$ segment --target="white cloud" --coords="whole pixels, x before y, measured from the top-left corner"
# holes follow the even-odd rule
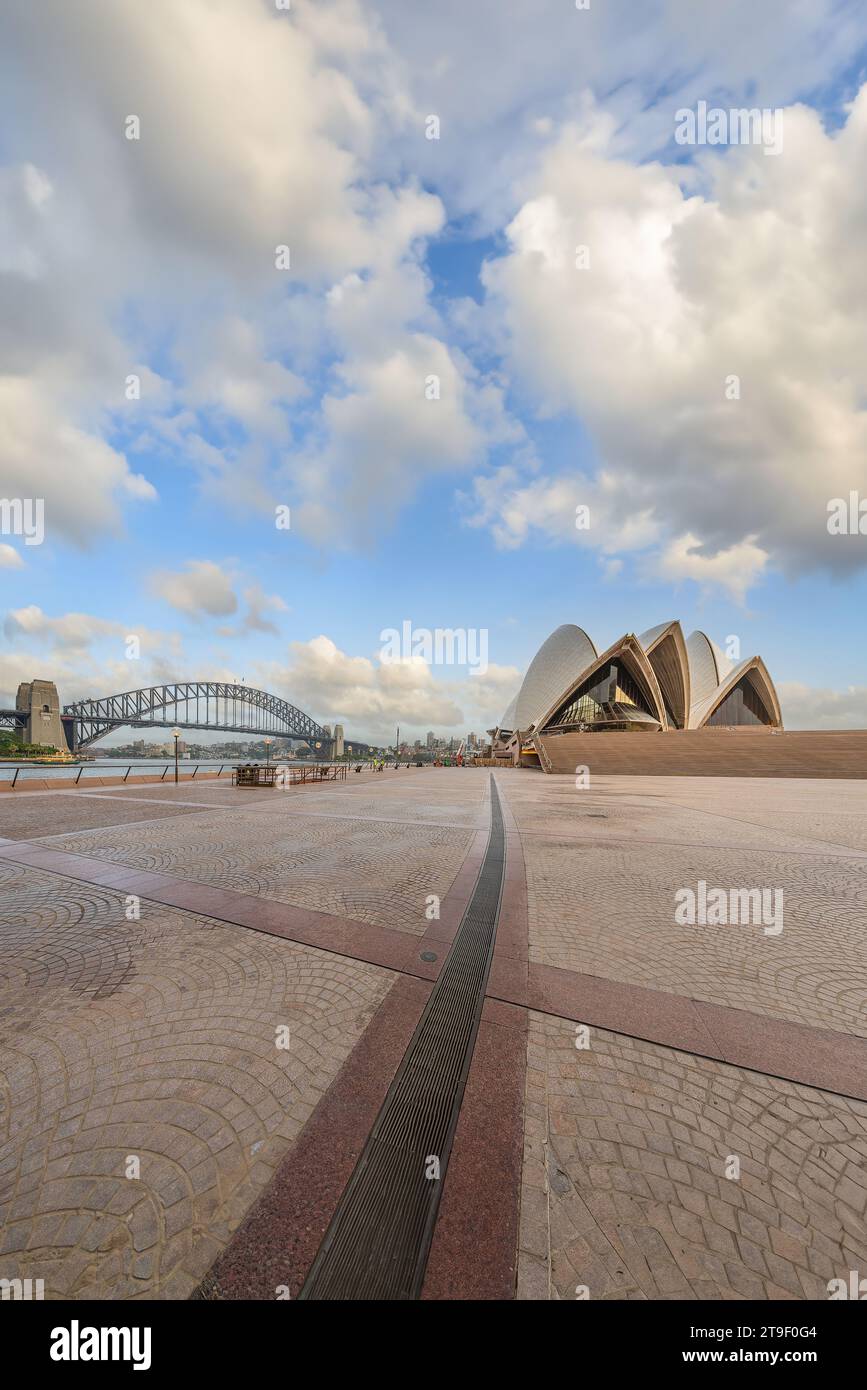
[[[92,545],[100,531],[119,529],[121,520],[120,500],[151,501],[157,496],[150,482],[128,468],[125,458],[96,434],[77,427],[63,411],[56,409],[52,391],[47,381],[0,376],[0,489],[4,496],[45,499],[45,538],[50,541],[62,533],[84,547]]]
[[[306,643],[295,642],[290,645],[290,663],[287,669],[272,668],[272,678],[280,681],[279,689],[320,721],[341,722],[357,737],[372,741],[392,740],[397,723],[406,727],[426,725],[456,726],[461,721],[461,709],[434,680],[429,667],[420,659],[384,664],[376,663],[365,657],[352,657],[339,650],[332,640],[322,635]]]
[[[85,648],[99,638],[123,635],[124,629],[120,623],[95,617],[84,613],[70,613],[54,618],[49,616],[36,604],[8,612],[4,626],[5,634],[10,639],[23,635],[52,641],[62,648]]]
[[[244,590],[244,598],[249,608],[244,621],[248,629],[276,634],[279,630],[276,624],[264,615],[268,612],[280,613],[288,611],[288,606],[280,595],[266,595],[260,585],[252,585]]]
[[[867,487],[867,298],[861,290],[860,251],[867,229],[860,175],[867,153],[867,85],[838,133],[827,133],[816,114],[799,107],[785,111],[786,148],[778,158],[765,158],[759,148],[740,147],[706,160],[707,195],[683,190],[696,175],[656,163],[637,166],[588,146],[578,128],[568,128],[544,155],[508,232],[510,251],[487,264],[488,311],[507,338],[510,370],[542,413],[573,412],[590,431],[602,468],[631,514],[655,525],[669,546],[661,551],[661,569],[731,584],[731,557],[742,559],[752,580],[766,567],[854,567],[867,561],[859,539],[827,535],[827,499]],[[518,544],[533,523],[556,535],[564,529],[565,499],[574,481],[534,480],[499,507],[492,523],[501,542]],[[613,542],[596,529],[586,540],[615,551],[623,504],[612,517]],[[740,379],[740,399],[727,399],[726,386],[733,373]],[[590,247],[590,269],[576,268],[578,246]]]
[[[0,168],[0,273],[16,273],[26,278],[36,277],[44,267],[32,244],[33,237],[38,231],[43,212],[52,195],[52,185],[43,172],[30,162]]]
[[[154,592],[177,610],[194,618],[204,615],[214,617],[230,615],[237,610],[238,604],[230,576],[213,561],[191,561],[187,562],[185,571],[176,572],[160,571],[151,576],[151,586]]]
[[[273,613],[289,612],[288,606],[280,595],[267,595],[257,583],[245,588],[243,596],[247,606],[247,611],[242,621],[235,627],[230,625],[218,628],[219,636],[239,637],[251,632],[260,632],[275,635],[279,635],[279,626],[266,614]]]
[[[193,410],[206,412],[212,425],[218,420],[239,422],[248,432],[279,440],[288,439],[286,408],[305,392],[303,381],[277,361],[268,359],[261,331],[242,317],[232,316],[217,324],[207,324],[199,338],[192,332],[183,343],[181,358],[185,368],[186,384],[181,394],[182,401]]]
[[[21,556],[18,551],[11,546],[5,543],[0,543],[0,568],[15,569],[23,568],[24,563]]]
[[[513,214],[515,183],[533,168],[541,139],[568,120],[585,119],[596,135],[614,141],[617,152],[637,161],[657,152],[672,138],[674,110],[717,93],[731,94],[733,105],[780,106],[833,82],[864,43],[863,9],[840,0],[813,0],[807,5],[793,5],[790,0],[729,0],[724,6],[697,6],[693,0],[648,0],[640,5],[594,3],[580,12],[570,0],[534,0],[533,5],[503,7],[502,0],[441,0],[434,6],[407,5],[406,0],[375,0],[386,35],[402,61],[419,110],[441,115],[441,141],[425,141],[421,121],[404,128],[398,151],[403,163],[423,169],[428,183],[442,188],[454,216],[470,216],[484,232],[498,232]],[[606,98],[604,111],[595,109],[593,94]]]
[[[707,590],[717,587],[727,591],[737,603],[743,604],[748,590],[762,574],[767,564],[768,556],[750,537],[714,554],[707,554],[702,551],[700,541],[694,536],[687,534],[668,543],[656,559],[652,569],[659,578],[676,583],[682,579],[691,579]]]
[[[867,728],[867,686],[851,686],[843,691],[836,691],[826,688],[815,688],[797,682],[784,682],[777,685],[785,726],[790,729],[856,729]]]
[[[14,704],[18,683],[44,675],[56,682],[62,704],[78,699],[98,696],[183,678],[189,674],[179,634],[149,629],[141,625],[128,626],[87,613],[67,613],[52,617],[34,604],[7,613],[4,626],[7,643],[0,651],[0,705]],[[138,657],[131,659],[128,637],[138,637]]]
[[[296,530],[323,543],[376,536],[430,477],[474,469],[492,445],[510,444],[520,461],[474,484],[476,516],[506,549],[538,536],[596,547],[610,576],[626,551],[645,557],[644,573],[723,587],[737,597],[772,567],[820,563],[842,569],[864,563],[861,539],[827,537],[824,502],[867,483],[863,180],[867,103],[863,92],[842,131],[830,136],[807,110],[787,110],[785,153],[776,161],[742,149],[694,170],[663,165],[676,107],[719,91],[779,105],[840,72],[860,31],[855,7],[828,0],[793,8],[789,0],[737,0],[698,18],[692,0],[651,0],[639,15],[602,4],[585,13],[551,0],[504,15],[499,0],[451,1],[415,13],[401,0],[295,0],[291,12],[228,0],[186,0],[155,20],[151,6],[82,0],[75,6],[13,6],[3,24],[0,112],[15,158],[0,174],[0,492],[45,496],[47,535],[86,544],[138,517],[163,468],[189,467],[203,492],[231,512],[290,502]],[[449,228],[446,214],[481,232],[509,226],[509,251],[486,268],[488,304],[434,313],[423,249]],[[506,388],[543,414],[579,417],[591,433],[601,465],[557,477],[540,470],[506,405]],[[182,612],[224,616],[238,610],[234,594],[195,571],[161,577]],[[274,633],[273,609],[248,602],[247,628]],[[130,370],[142,376],[142,401],[125,402],[122,386]],[[591,505],[591,531],[575,532],[575,504]],[[424,117],[441,114],[442,140],[424,140]],[[591,246],[591,271],[574,270],[575,245]],[[741,401],[724,401],[723,380],[740,374]],[[141,117],[141,140],[123,139],[127,113]],[[274,248],[291,246],[291,271],[274,268]],[[429,376],[440,377],[440,400],[424,398]],[[508,363],[510,380],[491,375],[491,361]]]
[[[28,641],[39,648],[39,655],[26,657],[37,671],[76,669],[77,661],[87,653],[87,664],[75,678],[85,680],[90,688],[99,672],[112,672],[120,683],[106,688],[131,688],[130,672],[134,672],[138,684],[145,685],[163,678],[165,662],[175,670],[183,652],[179,634],[149,628],[134,622],[128,624],[81,612],[70,612],[56,616],[49,615],[36,604],[8,611],[4,623],[4,635],[19,650],[15,660],[23,660],[22,644]],[[141,674],[146,671],[150,673],[149,680]],[[133,658],[128,654],[134,650],[138,654]]]
[[[517,549],[535,532],[559,542],[572,542],[600,549],[604,554],[643,549],[658,540],[661,530],[649,504],[639,510],[629,489],[612,473],[603,471],[595,478],[576,474],[556,477],[543,475],[527,481],[515,467],[505,466],[490,474],[477,476],[473,481],[473,493],[462,497],[469,526],[489,526],[498,545],[505,549]],[[578,508],[587,508],[587,524],[575,525],[579,519]]]
[[[381,231],[363,179],[376,121],[401,121],[405,102],[395,68],[384,74],[376,98],[360,96],[356,81],[389,60],[368,16],[350,0],[332,7],[328,33],[311,5],[297,0],[290,15],[266,4],[239,6],[232,0],[189,0],[184,6],[167,8],[157,24],[147,7],[82,0],[74,16],[59,6],[49,14],[27,7],[7,17],[6,52],[28,63],[30,83],[18,96],[23,121],[34,116],[29,133],[39,155],[57,165],[47,174],[58,198],[74,195],[74,178],[82,177],[76,207],[94,196],[107,236],[131,231],[160,258],[190,257],[185,269],[194,276],[214,266],[249,285],[274,277],[274,246],[289,242],[301,280],[334,277],[381,249]],[[44,121],[45,100],[61,103],[67,118],[58,124]],[[140,118],[140,139],[125,139],[125,120],[130,113]],[[106,269],[116,272],[120,258],[113,255]]]
[[[430,730],[457,735],[491,726],[502,712],[521,679],[515,668],[490,665],[486,673],[461,680],[437,680],[431,668],[420,658],[384,663],[345,653],[328,637],[321,635],[307,642],[290,643],[288,665],[274,662],[258,665],[256,678],[263,687],[280,693],[321,722],[343,722],[348,735],[374,743],[394,742],[395,728],[400,725],[402,737],[415,738]]]
[[[266,4],[238,5],[232,0],[192,0],[155,20],[146,7],[82,0],[75,13],[20,9],[6,20],[5,59],[29,71],[14,108],[16,136],[29,161],[0,172],[9,215],[0,225],[0,267],[6,267],[7,334],[0,333],[0,374],[14,431],[1,479],[10,492],[24,478],[45,495],[55,532],[83,542],[102,529],[117,529],[122,502],[154,494],[109,439],[124,438],[127,454],[153,450],[160,464],[189,463],[208,494],[230,510],[300,500],[299,528],[309,516],[319,537],[356,519],[327,492],[351,478],[363,498],[407,496],[431,468],[466,462],[472,423],[460,419],[463,374],[435,336],[439,330],[427,307],[428,282],[418,267],[418,246],[444,223],[442,203],[413,180],[378,167],[379,144],[413,117],[399,62],[381,36],[374,13],[351,0],[315,6],[299,0],[289,14]],[[446,462],[432,453],[425,423],[413,425],[404,406],[387,401],[395,365],[429,355],[457,379],[442,412]],[[315,438],[300,457],[291,428],[307,387],[291,359],[317,373],[337,356],[337,370],[321,416],[309,405],[303,420]],[[357,426],[368,441],[353,470],[348,463],[346,431]],[[124,380],[134,369],[143,377],[141,401],[124,400]],[[148,366],[158,351],[176,378],[171,387]],[[140,139],[126,140],[123,126],[130,113],[140,120]],[[275,267],[276,247],[290,248],[291,269]],[[45,110],[64,110],[63,122],[45,122]],[[309,483],[320,460],[325,487]],[[424,338],[407,327],[426,318]]]
[[[322,405],[323,433],[318,447],[312,446],[290,467],[294,486],[301,494],[293,513],[293,527],[321,539],[347,532],[358,540],[369,535],[372,522],[380,527],[392,520],[427,475],[466,468],[483,456],[487,436],[477,417],[487,403],[467,364],[458,361],[439,340],[425,334],[406,334],[392,352],[382,357],[355,357],[342,371],[344,392],[326,396]]]
[[[461,706],[463,716],[462,731],[480,733],[496,726],[511,700],[520,687],[523,674],[515,667],[489,663],[486,671],[460,682],[452,682],[450,687]]]

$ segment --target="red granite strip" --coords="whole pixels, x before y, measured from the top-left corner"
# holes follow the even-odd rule
[[[507,836],[506,880],[512,887],[504,895],[496,948],[487,988],[488,1001],[496,999],[766,1074],[850,1097],[867,1100],[867,1039],[720,1005],[705,1003],[684,996],[535,963],[527,963],[526,937],[527,903],[523,853],[512,852],[513,839],[520,846],[522,838],[503,794],[504,783],[498,781]]]
[[[204,810],[223,810],[234,811],[234,807],[221,802],[213,803],[183,799],[177,797],[129,796],[123,790],[108,790],[76,793],[77,798],[97,800],[103,803],[113,802],[154,805],[173,807],[178,806]],[[115,828],[118,822],[113,822],[108,826],[102,828]],[[88,832],[99,827],[87,827]],[[251,808],[249,802],[244,809]]]
[[[22,860],[41,851],[44,847],[34,842],[10,839],[0,846],[0,858]]]
[[[529,968],[527,962],[497,954],[496,951],[492,962],[486,991],[487,997],[502,999],[525,1007],[530,999],[528,974]]]
[[[20,862],[28,866],[58,872],[69,871],[71,876],[80,878],[86,876],[88,881],[104,883],[107,873],[116,876],[121,866],[104,861],[52,849],[43,845],[26,841],[19,841],[0,849],[0,858]]]
[[[502,942],[499,928],[486,996],[595,1026],[843,1095],[867,1100],[867,1039],[691,999],[679,995],[535,963],[527,964],[520,936],[521,915],[526,913],[526,891],[519,835],[507,832],[506,878],[501,918],[504,924]],[[447,932],[439,932],[443,922],[433,923],[423,937],[206,885],[20,841],[0,842],[0,858],[138,896],[426,979],[436,979],[450,944],[454,917],[465,910],[478,870],[473,867],[484,833],[480,831],[444,905],[448,905]],[[436,953],[436,962],[421,960],[422,950]]]
[[[4,858],[184,910],[429,980],[437,978],[473,891],[487,844],[487,831],[478,831],[452,886],[442,903],[440,920],[431,922],[422,936],[232,890],[216,887],[161,872],[147,871],[90,856],[61,851],[37,842],[0,842],[0,860]],[[423,960],[422,953],[436,955],[436,960]]]
[[[336,812],[297,810],[281,808],[281,816],[288,820],[297,819],[307,821],[311,819],[346,820],[362,825],[373,824],[428,826],[436,828],[473,830],[471,825],[455,825],[454,821],[415,818],[410,820],[396,816],[377,816]],[[206,811],[221,811],[231,814],[235,812],[235,805],[223,802],[216,803],[151,797],[130,797],[109,792],[93,793],[91,799],[119,801],[123,803],[144,803],[172,807],[177,806]],[[244,802],[245,811],[274,810],[274,803],[262,795]],[[101,828],[115,828],[117,821],[105,827],[87,827],[88,831]],[[83,797],[89,794],[80,793]]]
[[[432,979],[439,975],[445,952],[434,962],[421,960],[422,938],[404,932],[227,889],[218,888],[158,872],[150,872],[74,854],[16,845],[17,853],[0,848],[0,857],[92,884],[240,926],[425,979]]]
[[[423,1300],[512,1300],[515,1296],[520,1189],[523,1147],[523,1112],[527,1041],[527,1010],[488,1000],[484,1007],[451,1154],[422,1292]]]
[[[529,966],[529,981],[526,1001],[531,1008],[628,1035],[667,1044],[701,1055],[713,1055],[715,1048],[713,1037],[698,1015],[693,1001],[686,997],[534,963]]]
[[[782,1021],[717,1005],[695,1001],[696,1011],[713,1036],[718,1052],[731,1064],[791,1079],[819,1089],[867,1100],[867,1038]]]
[[[523,1120],[528,1020],[526,1008],[487,998],[484,1005],[450,1157],[422,1291],[423,1300],[512,1300],[515,1292],[523,1146]],[[528,936],[526,878],[521,841],[505,797],[502,781],[498,785],[506,835],[506,863],[492,969],[509,970],[526,991]]]
[[[506,858],[503,893],[494,954],[487,989],[487,995],[520,1001],[527,998],[529,949],[527,884],[522,838],[509,805],[505,797],[503,781],[498,781],[506,838]]]
[[[867,1101],[867,1038],[690,999],[674,994],[531,962],[527,987],[503,970],[489,982],[489,995],[541,1012],[547,1013],[801,1084]]]
[[[279,1288],[287,1288],[294,1299],[302,1286],[397,1069],[414,1032],[431,989],[424,981],[399,977],[271,1181],[201,1285],[200,1296],[210,1299],[275,1300]]]
[[[497,934],[496,950],[500,957],[527,962],[529,957],[529,947],[527,925],[527,891],[522,842],[518,833],[508,833],[506,837],[506,848],[507,852],[504,894]]]

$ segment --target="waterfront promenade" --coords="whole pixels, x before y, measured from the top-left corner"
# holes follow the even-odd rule
[[[340,784],[247,791],[217,781],[0,794],[0,1278],[44,1279],[46,1298],[324,1297],[314,1277],[348,1202],[356,1170],[423,1020],[446,986],[449,952],[487,912],[495,935],[475,1001],[463,989],[472,1038],[456,1096],[456,1125],[431,1172],[432,1240],[416,1254],[423,1299],[827,1299],[829,1281],[867,1273],[867,783],[856,781],[604,776],[579,790],[573,778],[509,770],[427,768],[359,774]],[[783,930],[677,921],[676,892],[699,883],[783,891]],[[450,1041],[443,1031],[413,1101],[422,1115]]]

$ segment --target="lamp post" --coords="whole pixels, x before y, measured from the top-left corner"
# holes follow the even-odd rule
[[[269,764],[270,756],[270,747],[273,741],[271,737],[266,736],[263,741],[266,749],[266,768]]]
[[[181,732],[179,728],[175,727],[171,731],[174,741],[174,781],[176,785],[179,781],[178,770],[178,742]]]

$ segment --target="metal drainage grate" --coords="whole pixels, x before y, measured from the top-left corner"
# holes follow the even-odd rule
[[[441,974],[433,990],[299,1297],[316,1300],[406,1300],[419,1298],[453,1138],[479,1024],[493,949],[503,883],[505,844],[502,815],[496,784],[491,776],[491,832],[477,884]]]

